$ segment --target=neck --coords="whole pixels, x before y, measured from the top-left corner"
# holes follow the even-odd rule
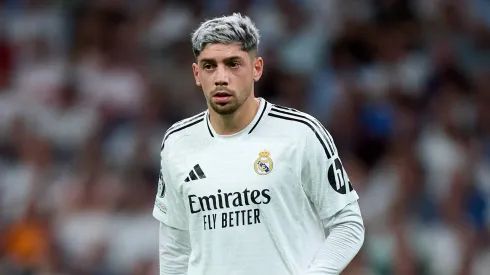
[[[260,102],[256,97],[251,97],[237,110],[233,114],[225,115],[221,115],[214,112],[210,107],[209,111],[210,117],[210,122],[213,128],[217,134],[222,135],[231,135],[240,132],[250,124],[254,118],[260,106]]]

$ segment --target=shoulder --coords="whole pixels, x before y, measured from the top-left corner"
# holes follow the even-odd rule
[[[174,143],[178,140],[185,136],[194,134],[199,133],[198,125],[202,125],[205,121],[207,112],[204,111],[196,115],[186,118],[175,123],[168,128],[162,140],[161,147],[162,152],[164,148],[169,146],[169,145]]]
[[[273,103],[268,115],[273,119],[277,119],[274,123],[278,124],[278,128],[288,132],[289,136],[293,135],[304,141],[306,146],[321,146],[329,158],[336,153],[333,139],[329,132],[320,121],[313,116],[305,112],[303,112],[293,108],[281,106]]]
[[[276,104],[272,104],[271,108],[268,115],[273,118],[274,123],[282,126],[281,128],[293,134],[299,135],[304,137],[307,136],[313,136],[317,133],[327,132],[326,128],[322,124],[322,123],[313,116],[305,112],[303,112],[293,108],[282,106]],[[285,129],[284,126],[288,126]]]

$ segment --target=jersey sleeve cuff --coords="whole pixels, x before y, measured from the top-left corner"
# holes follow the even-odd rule
[[[319,211],[319,216],[321,220],[328,219],[335,215],[340,211],[346,207],[348,205],[358,200],[360,198],[359,197],[356,191],[352,191],[349,196],[349,198],[347,198],[341,203],[337,204],[331,208],[323,211]]]

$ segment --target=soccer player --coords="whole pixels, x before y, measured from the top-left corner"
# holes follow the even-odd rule
[[[238,14],[206,20],[192,35],[192,47],[197,61],[192,66],[196,84],[202,88],[208,107],[206,111],[174,124],[165,134],[161,148],[161,172],[153,215],[160,221],[160,274],[219,275],[288,275],[339,274],[360,250],[364,240],[364,227],[357,201],[358,196],[343,167],[333,140],[327,131],[314,117],[294,109],[275,105],[254,95],[254,83],[261,78],[265,62],[258,56],[259,32],[249,17]]]

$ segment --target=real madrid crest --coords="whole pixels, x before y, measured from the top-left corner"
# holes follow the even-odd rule
[[[256,173],[260,175],[266,175],[270,173],[273,169],[273,162],[271,158],[270,157],[270,152],[264,150],[259,153],[259,158],[257,158],[254,164],[254,168]]]

